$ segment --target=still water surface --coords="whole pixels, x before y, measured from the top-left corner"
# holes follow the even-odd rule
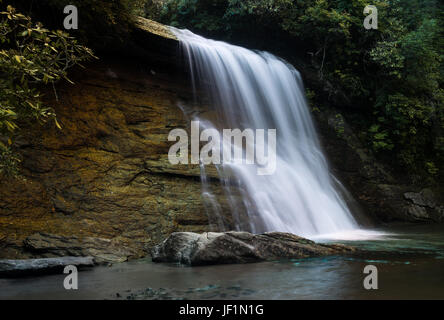
[[[64,290],[63,285],[64,275],[54,275],[16,279],[0,279],[0,299],[444,299],[444,226],[406,226],[383,231],[392,233],[384,239],[368,241],[352,241],[346,243],[372,250],[371,256],[357,259],[344,257],[330,257],[268,262],[240,265],[228,265],[197,267],[192,268],[166,264],[155,264],[146,259],[119,264],[109,267],[102,266],[79,272],[79,290]],[[363,269],[366,264],[372,264],[378,267],[379,290],[365,290],[362,283],[364,278]]]

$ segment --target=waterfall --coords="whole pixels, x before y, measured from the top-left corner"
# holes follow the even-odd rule
[[[359,227],[339,191],[338,182],[329,171],[328,164],[323,154],[305,97],[303,84],[299,72],[292,66],[272,54],[265,52],[256,52],[223,42],[206,39],[189,31],[171,28],[181,42],[181,50],[189,66],[194,90],[198,98],[204,92],[208,94],[209,104],[216,115],[209,119],[205,119],[199,115],[193,116],[193,120],[200,120],[202,127],[218,129],[226,128],[276,129],[276,171],[270,175],[258,175],[254,166],[236,163],[224,163],[217,167],[223,187],[230,202],[236,229],[241,229],[237,211],[241,205],[245,208],[249,219],[249,228],[252,232],[275,231],[289,232],[299,235],[312,238],[320,235],[356,231]],[[211,181],[206,177],[205,166],[202,166],[203,196],[209,204],[207,209],[213,213],[219,215],[220,208],[210,190]],[[243,196],[240,205],[233,195],[233,187],[241,191]]]

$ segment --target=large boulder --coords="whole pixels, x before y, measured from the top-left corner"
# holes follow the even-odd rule
[[[69,257],[51,258],[29,259],[17,260],[0,260],[0,277],[10,277],[46,273],[51,273],[62,272],[64,268],[69,265],[73,265],[77,267],[90,267],[94,266],[94,257]]]
[[[222,264],[255,262],[267,260],[299,258],[304,258],[318,256],[353,253],[357,250],[352,247],[336,244],[318,244],[312,241],[292,234],[279,232],[273,232],[255,235],[247,232],[224,232],[222,233],[210,232],[200,234],[188,232],[177,232],[172,234],[165,240],[152,249],[152,260],[155,262],[168,262],[179,263],[187,265],[199,265]]]

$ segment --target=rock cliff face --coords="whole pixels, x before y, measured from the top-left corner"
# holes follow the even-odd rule
[[[433,190],[427,187],[427,183],[419,184],[408,181],[391,168],[376,160],[370,151],[359,140],[351,127],[340,113],[334,110],[325,109],[314,113],[323,142],[324,148],[332,165],[332,171],[341,181],[349,192],[354,200],[349,203],[359,221],[365,224],[373,217],[373,223],[398,221],[411,222],[444,222],[444,200],[439,190]],[[359,207],[364,210],[359,215]]]
[[[169,131],[174,128],[187,128],[187,121],[177,105],[177,101],[191,101],[191,93],[180,73],[173,74],[154,59],[131,61],[123,56],[115,60],[99,60],[88,65],[86,70],[78,70],[70,75],[76,85],[60,84],[57,88],[57,102],[52,91],[46,93],[47,103],[55,108],[62,130],[58,130],[52,123],[44,127],[36,126],[31,134],[19,138],[18,142],[23,161],[22,179],[1,180],[0,189],[0,257],[13,259],[18,258],[64,255],[61,251],[49,251],[35,250],[26,245],[26,238],[41,232],[70,240],[74,235],[79,242],[85,239],[108,239],[128,250],[120,258],[132,258],[146,255],[148,249],[174,231],[192,231],[201,232],[209,230],[208,221],[201,198],[200,172],[197,166],[171,166],[167,158],[169,146],[173,143],[167,140]],[[157,45],[152,51],[161,49]]]

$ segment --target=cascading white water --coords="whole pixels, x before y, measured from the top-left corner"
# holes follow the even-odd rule
[[[324,234],[336,234],[340,232],[358,230],[357,224],[340,194],[335,189],[336,180],[331,175],[325,158],[322,152],[304,95],[304,90],[300,74],[295,68],[269,53],[252,51],[244,48],[204,38],[189,31],[171,28],[181,42],[182,49],[191,71],[194,90],[201,86],[209,93],[210,103],[219,115],[217,122],[200,119],[205,126],[220,129],[221,125],[225,128],[277,129],[277,162],[275,174],[259,176],[253,166],[233,163],[225,163],[218,167],[229,198],[232,197],[230,185],[237,184],[244,192],[244,204],[250,217],[251,232],[272,231],[289,232],[308,237],[314,237]],[[204,195],[208,200],[215,201],[208,190],[206,177],[203,172]],[[239,205],[232,203],[233,214]],[[210,206],[216,211],[217,204]]]

